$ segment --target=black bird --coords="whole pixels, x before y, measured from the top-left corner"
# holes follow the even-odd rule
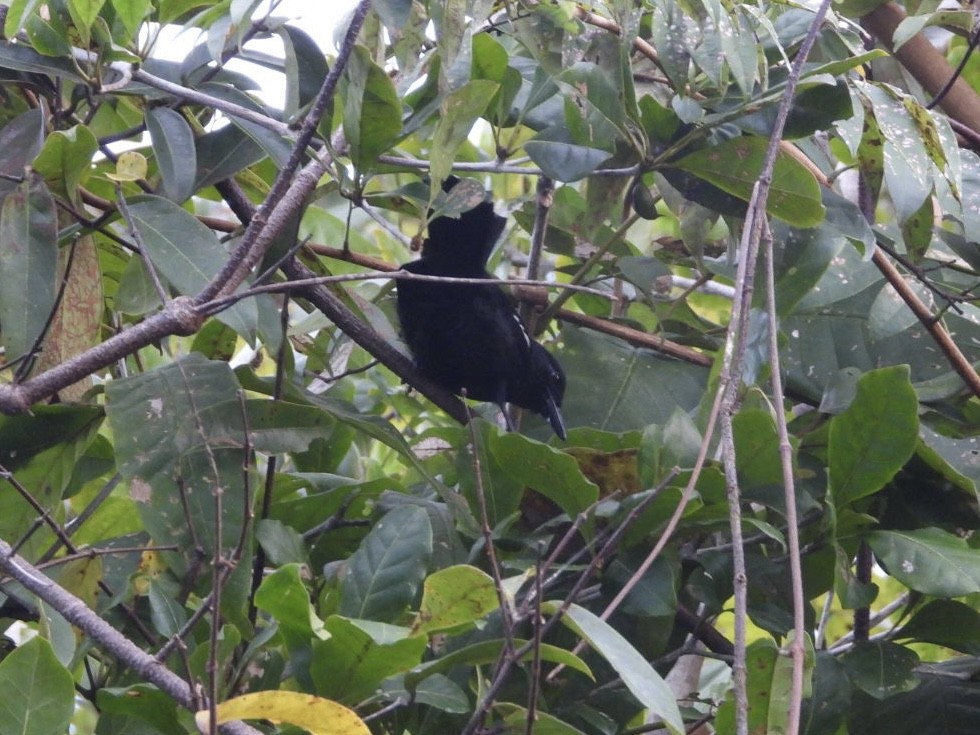
[[[428,224],[428,238],[423,242],[421,259],[402,265],[403,269],[415,274],[486,279],[494,285],[470,285],[402,280],[396,281],[398,314],[402,333],[420,372],[449,391],[477,400],[493,402],[503,410],[506,402],[532,410],[546,418],[557,435],[564,440],[566,433],[560,409],[565,389],[565,376],[556,358],[530,337],[510,299],[485,269],[490,253],[503,230],[506,220],[494,213],[492,204],[485,200],[456,218],[439,215]],[[447,193],[459,182],[454,176],[443,185]]]

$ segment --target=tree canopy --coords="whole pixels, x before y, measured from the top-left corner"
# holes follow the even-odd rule
[[[622,733],[971,733],[980,717],[980,551],[978,547],[980,286],[980,73],[971,11],[869,0],[794,4],[614,0],[592,4],[522,0],[360,0],[329,34],[305,30],[259,0],[14,0],[6,4],[0,48],[0,563],[1,735],[240,733]],[[488,193],[509,223],[489,266],[509,287],[527,322],[567,373],[564,443],[540,416],[513,414],[518,431],[504,432],[496,407],[464,401],[419,374],[400,338],[393,295],[433,216],[459,216]],[[184,60],[170,60],[173,38],[189,45]]]

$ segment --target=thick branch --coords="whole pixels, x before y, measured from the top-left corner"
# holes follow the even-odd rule
[[[47,398],[75,382],[133,354],[141,348],[172,335],[189,335],[195,333],[200,326],[203,318],[194,308],[190,298],[178,297],[170,302],[163,310],[140,323],[114,335],[101,344],[48,370],[35,377],[20,383],[0,385],[0,413],[11,415],[27,413],[31,405]]]
[[[184,707],[193,712],[197,710],[198,703],[190,686],[102,619],[80,599],[53,582],[38,569],[16,554],[6,541],[0,540],[0,569],[57,611],[69,622],[81,630],[98,644],[101,649],[109,653],[141,679],[152,683]],[[221,732],[231,735],[258,735],[258,731],[242,722],[236,722],[221,726]]]

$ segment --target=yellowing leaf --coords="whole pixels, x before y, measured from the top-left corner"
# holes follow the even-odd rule
[[[225,701],[217,706],[217,724],[246,719],[261,719],[270,721],[276,724],[284,722],[306,729],[312,735],[370,735],[370,731],[361,719],[351,710],[333,701],[302,693],[287,691],[263,691],[244,695]],[[208,732],[209,712],[203,709],[195,714],[195,722],[202,733]]]
[[[126,151],[120,155],[117,161],[115,173],[106,173],[107,178],[119,182],[134,181],[146,178],[147,172],[147,160],[143,155],[135,151]]]

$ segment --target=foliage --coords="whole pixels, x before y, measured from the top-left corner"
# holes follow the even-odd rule
[[[895,733],[972,732],[980,714],[980,553],[977,549],[980,320],[977,254],[980,122],[961,111],[978,100],[967,83],[946,90],[941,113],[919,62],[934,70],[946,63],[919,32],[927,26],[969,30],[968,14],[845,1],[826,13],[790,4],[610,0],[596,5],[478,0],[365,0],[337,29],[337,46],[250,2],[149,0],[10,2],[0,51],[0,624],[6,632],[0,734],[65,732],[74,710],[76,732],[94,706],[97,734],[271,731],[269,722],[330,733],[615,733],[711,726],[718,732]],[[430,213],[453,214],[461,205],[440,192],[450,172],[488,187],[511,223],[490,265],[500,277],[539,275],[513,291],[568,375],[565,444],[536,416],[520,416],[521,433],[502,433],[490,407],[467,406],[418,375],[399,340],[389,274],[408,259]],[[159,52],[179,30],[198,40],[182,62]],[[857,17],[890,48],[867,51]]]

